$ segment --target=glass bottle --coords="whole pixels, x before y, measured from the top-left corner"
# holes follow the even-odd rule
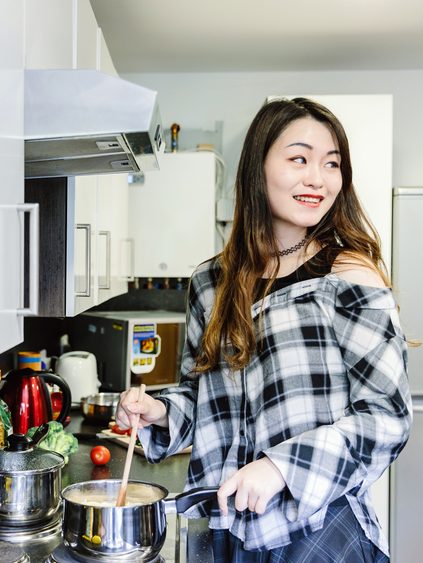
[[[179,124],[175,123],[173,123],[170,128],[171,132],[171,152],[177,152],[178,150],[178,136],[180,129],[180,128]]]

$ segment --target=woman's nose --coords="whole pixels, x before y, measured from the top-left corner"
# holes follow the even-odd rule
[[[321,172],[320,166],[309,165],[306,170],[306,173],[304,181],[305,185],[306,185],[315,189],[319,189],[323,187],[323,180]]]

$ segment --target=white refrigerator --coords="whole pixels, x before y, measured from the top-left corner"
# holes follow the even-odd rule
[[[410,439],[391,470],[390,517],[390,536],[392,563],[403,563],[423,561],[421,516],[423,503],[423,480],[422,476],[423,460],[423,344],[418,347],[409,347],[409,377],[413,401],[414,420]],[[423,187],[396,187],[393,192],[392,278],[395,296],[399,305],[401,321],[407,340],[418,340],[423,343]]]

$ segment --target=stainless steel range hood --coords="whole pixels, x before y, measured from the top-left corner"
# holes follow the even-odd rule
[[[67,176],[86,174],[98,174],[118,172],[137,172],[158,168],[157,155],[164,150],[164,139],[158,106],[156,92],[116,77],[92,70],[26,70],[25,75],[25,174],[26,178]]]

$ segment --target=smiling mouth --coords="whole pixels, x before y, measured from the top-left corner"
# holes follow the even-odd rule
[[[317,204],[321,202],[324,198],[323,196],[300,195],[299,195],[297,196],[293,196],[293,198],[297,201],[306,203]]]

